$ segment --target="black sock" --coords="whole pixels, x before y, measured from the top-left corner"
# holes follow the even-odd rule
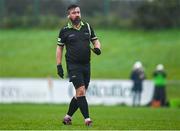
[[[77,97],[77,102],[81,112],[85,119],[90,117],[89,116],[88,104],[85,96],[80,96],[82,97]]]
[[[75,112],[76,112],[78,108],[77,99],[76,100],[74,96],[71,100],[71,102],[70,102],[68,111],[67,115],[71,116],[72,117]]]

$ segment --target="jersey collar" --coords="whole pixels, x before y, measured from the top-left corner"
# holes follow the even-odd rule
[[[68,24],[68,28],[72,28],[78,30],[80,30],[83,25],[84,27],[84,24],[81,20],[80,24],[80,28],[79,29],[75,28],[73,28],[73,25],[71,21],[69,21]]]

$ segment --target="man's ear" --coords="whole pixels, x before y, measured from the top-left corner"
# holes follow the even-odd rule
[[[70,18],[70,15],[67,15],[67,18]]]

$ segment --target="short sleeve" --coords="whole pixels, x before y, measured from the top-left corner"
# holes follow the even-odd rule
[[[91,34],[91,38],[90,36],[91,40],[92,41],[99,39],[97,38],[94,31],[92,27],[90,25]]]
[[[65,37],[63,29],[62,30],[61,29],[59,33],[57,45],[62,46],[64,46],[65,42]]]

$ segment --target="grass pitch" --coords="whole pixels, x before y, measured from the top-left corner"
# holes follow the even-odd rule
[[[35,104],[0,104],[0,129],[3,130],[8,129],[12,130],[15,129],[20,130],[18,129],[24,130],[28,129],[43,130],[49,129],[50,130],[66,130],[73,129],[77,130],[81,129],[86,130],[86,129],[93,130],[100,130],[104,129],[111,130],[113,129],[118,130],[118,129],[122,130],[127,129],[127,130],[132,129],[150,129],[148,130],[159,129],[167,130],[174,129],[180,129],[180,110],[177,108],[162,108],[140,107],[134,108],[130,107],[114,106],[90,106],[90,114],[93,120],[93,127],[87,127],[84,125],[84,121],[79,109],[73,117],[73,125],[68,126],[62,125],[61,121],[66,112],[68,105],[57,105],[39,104],[41,105]]]
[[[92,78],[99,78],[128,79],[133,65],[135,61],[140,60],[143,64],[145,68],[145,72],[148,79],[152,78],[152,73],[154,70],[156,65],[160,63],[164,64],[167,72],[168,78],[172,80],[180,79],[180,51],[180,40],[179,38],[180,34],[180,30],[165,30],[157,31],[127,30],[101,30],[95,29],[97,35],[102,45],[102,55],[98,56],[92,54],[92,74]],[[57,44],[57,40],[59,29],[55,30],[37,30],[31,29],[23,30],[14,29],[16,30],[0,30],[0,77],[43,77],[43,78],[48,76],[57,77],[56,68],[55,52]],[[65,61],[63,61],[64,71],[65,69]]]

